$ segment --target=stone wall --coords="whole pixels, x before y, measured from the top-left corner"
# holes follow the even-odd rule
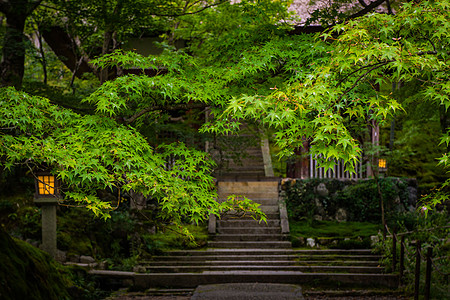
[[[291,179],[283,179],[281,187],[281,197],[285,200],[290,218],[297,219],[336,220],[340,222],[345,221],[362,221],[377,222],[380,218],[379,195],[377,185],[375,179],[358,180],[316,179]],[[401,213],[410,211],[414,211],[418,197],[417,192],[417,183],[415,179],[399,178],[380,178],[379,182],[383,196],[385,205],[385,211],[388,213]]]

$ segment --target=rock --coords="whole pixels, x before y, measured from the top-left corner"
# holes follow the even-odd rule
[[[146,199],[142,193],[136,193],[135,191],[131,190],[129,191],[130,199],[130,209],[132,209],[143,210],[146,206],[147,199]]]
[[[324,246],[330,245],[331,244],[333,240],[328,238],[319,238],[317,241],[318,244]]]
[[[321,196],[324,197],[328,196],[329,194],[329,192],[324,183],[320,183],[316,188],[316,193]]]
[[[412,186],[408,186],[407,188],[408,194],[408,202],[409,206],[415,207],[417,202],[418,196],[417,188],[416,188]]]
[[[147,232],[150,234],[156,234],[156,226],[153,226],[149,228],[148,227]]]
[[[306,241],[307,246],[313,248],[316,246],[315,240],[312,238],[307,238]]]
[[[80,255],[70,255],[68,258],[68,260],[69,262],[78,263],[80,262]]]
[[[108,261],[104,260],[105,261],[101,261],[98,266],[99,269],[104,270],[108,269]]]
[[[306,242],[305,238],[303,237],[299,237],[297,238],[298,244],[298,246],[304,246]]]
[[[56,255],[55,259],[59,262],[66,262],[67,258],[66,252],[62,251],[58,249],[56,251]]]
[[[379,241],[379,237],[377,236],[370,236],[370,243],[372,247],[376,245]]]
[[[315,198],[314,201],[315,202],[316,210],[317,214],[323,217],[326,216],[326,213],[322,203],[321,202],[318,198]]]
[[[348,218],[348,215],[346,210],[342,208],[338,208],[336,212],[335,217],[336,221],[341,222],[346,222]]]
[[[314,220],[321,221],[323,220],[323,217],[320,215],[314,215],[313,218]]]
[[[144,273],[146,272],[146,268],[144,266],[138,265],[133,267],[133,272],[138,273]]]
[[[84,255],[80,256],[80,263],[86,263],[88,264],[95,263],[95,259],[93,257],[89,256],[82,256]]]

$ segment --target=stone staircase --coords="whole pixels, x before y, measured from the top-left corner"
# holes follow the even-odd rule
[[[208,243],[208,247],[215,248],[230,248],[235,249],[240,248],[261,249],[268,248],[272,249],[277,248],[291,248],[291,244],[288,240],[287,232],[289,230],[285,229],[284,235],[280,218],[280,205],[278,202],[278,180],[274,179],[270,181],[248,181],[244,182],[222,181],[218,183],[218,189],[219,201],[224,201],[230,195],[242,195],[260,204],[260,208],[267,215],[267,222],[260,222],[249,217],[239,218],[232,215],[225,216],[217,220],[213,216],[210,220],[210,224],[209,228],[211,239]]]
[[[292,275],[296,272],[305,273],[334,273],[357,274],[383,274],[383,268],[379,266],[379,256],[372,254],[370,250],[303,250],[281,249],[209,249],[205,251],[171,251],[162,256],[157,256],[151,261],[143,262],[143,266],[148,273],[190,273],[215,274],[218,272],[232,274],[238,271],[243,271],[247,272],[254,271],[262,272],[267,271],[276,272],[280,274],[288,272]]]
[[[160,256],[156,256],[148,261],[142,261],[139,267],[139,272],[124,272],[95,270],[90,273],[104,279],[119,281],[136,289],[163,288],[194,288],[200,285],[227,283],[268,283],[295,284],[307,287],[335,289],[340,288],[366,288],[370,289],[383,288],[394,289],[398,287],[398,275],[383,274],[383,268],[378,265],[379,256],[372,254],[370,250],[319,250],[269,249],[231,248],[227,249],[209,248],[205,250],[170,251]]]
[[[151,260],[143,261],[135,269],[140,272],[125,272],[94,270],[90,273],[106,280],[111,280],[131,286],[135,289],[164,288],[186,289],[208,284],[235,283],[269,283],[292,284],[311,287],[342,288],[398,288],[398,275],[383,274],[383,268],[379,266],[380,257],[372,254],[370,250],[293,250],[288,239],[289,227],[285,205],[278,200],[278,179],[250,175],[253,180],[243,181],[236,181],[237,177],[243,178],[237,173],[230,177],[224,177],[218,183],[219,201],[223,201],[230,194],[243,195],[261,204],[261,209],[267,214],[267,223],[257,221],[249,217],[237,218],[231,214],[218,219],[211,217],[208,227],[210,238],[207,250],[170,251],[160,256],[154,256]]]
[[[398,276],[389,274],[383,274],[383,268],[379,266],[380,257],[371,253],[371,250],[334,250],[326,249],[294,250],[287,238],[288,229],[287,218],[284,207],[278,203],[278,181],[218,182],[220,200],[231,194],[242,194],[261,204],[261,208],[267,215],[267,224],[248,218],[234,218],[230,216],[218,220],[211,218],[209,226],[211,237],[207,250],[170,251],[160,256],[154,256],[152,260],[140,262],[140,273],[123,272],[124,278],[132,279],[134,287],[144,289],[159,287],[182,288],[191,288],[207,284],[234,283],[275,283],[296,284],[316,287],[321,286],[333,287],[396,288],[398,284]],[[95,275],[103,276],[100,270]]]

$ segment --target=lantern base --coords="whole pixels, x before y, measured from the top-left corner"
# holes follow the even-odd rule
[[[56,204],[58,203],[58,199],[55,197],[45,197],[39,198],[41,197],[35,197],[34,199],[34,203],[39,204]]]

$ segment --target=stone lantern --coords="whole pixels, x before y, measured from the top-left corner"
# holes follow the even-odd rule
[[[40,172],[36,174],[35,181],[36,192],[34,198],[34,203],[41,205],[42,217],[42,242],[41,249],[47,252],[54,258],[56,258],[57,251],[56,228],[56,207],[58,204],[58,200],[60,196],[60,184],[54,175],[48,172]]]

